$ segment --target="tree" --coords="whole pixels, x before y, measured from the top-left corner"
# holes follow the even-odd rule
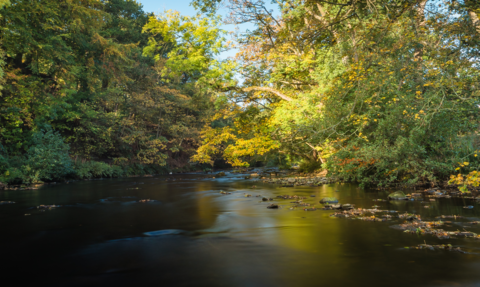
[[[4,59],[4,52],[1,48],[0,51],[0,93],[3,88],[2,84],[3,84],[4,71],[3,70],[5,64]],[[0,9],[1,9],[10,4],[10,1],[8,0],[0,0]],[[2,20],[0,17],[0,21]]]
[[[476,2],[379,1],[284,1],[278,4],[279,17],[268,9],[264,1],[224,1],[231,12],[228,21],[235,23],[253,22],[257,28],[237,37],[240,51],[237,55],[238,71],[244,78],[243,87],[231,88],[224,95],[228,100],[222,116],[232,119],[229,128],[213,128],[212,123],[204,128],[205,140],[196,159],[205,160],[219,147],[223,148],[225,158],[236,151],[240,158],[247,156],[241,152],[244,140],[275,141],[275,147],[270,150],[324,163],[325,167],[341,176],[370,184],[413,183],[427,179],[433,181],[446,177],[453,169],[454,163],[469,155],[475,147],[469,139],[474,137],[478,124],[478,88],[476,84],[478,80],[478,38],[475,16]],[[219,1],[199,1],[193,3],[205,12],[214,13]],[[289,99],[260,91],[253,92],[247,88],[260,86],[273,90]],[[255,133],[240,133],[251,126],[255,126]],[[248,117],[255,108],[262,117]],[[218,139],[225,139],[221,147]],[[259,155],[262,145],[257,145]],[[248,155],[256,154],[254,149]]]
[[[114,0],[108,1],[86,0],[36,1],[14,0],[10,6],[0,10],[1,21],[0,32],[5,57],[5,88],[0,98],[0,143],[10,157],[24,157],[31,147],[37,145],[32,137],[40,131],[51,128],[59,132],[70,148],[70,155],[79,163],[93,160],[134,165],[141,169],[145,166],[185,166],[197,143],[200,129],[212,105],[210,95],[194,87],[195,80],[173,75],[165,76],[160,74],[166,64],[142,53],[149,40],[164,43],[162,36],[152,36],[141,32],[151,15],[144,12],[141,5],[133,0]],[[165,55],[176,46],[169,43],[164,50]]]

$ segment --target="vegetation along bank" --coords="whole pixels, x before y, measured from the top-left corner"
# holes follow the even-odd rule
[[[222,162],[234,167],[273,166],[289,168],[298,164],[303,171],[327,170],[329,176],[370,186],[415,185],[424,181],[434,186],[449,180],[466,192],[478,186],[479,104],[480,2],[471,0],[349,1],[289,0],[266,6],[266,1],[236,0],[195,0],[191,2],[199,13],[195,16],[184,16],[171,10],[155,16],[144,12],[141,5],[132,0],[98,1],[94,0],[52,1],[0,0],[0,56],[0,181],[9,184],[79,178],[118,176],[133,174],[168,172],[172,170],[204,170]],[[230,36],[220,28],[222,21],[235,24],[251,22],[256,28]],[[219,54],[234,47],[239,51],[234,58],[220,59]],[[232,13],[223,20],[217,15],[220,4]]]

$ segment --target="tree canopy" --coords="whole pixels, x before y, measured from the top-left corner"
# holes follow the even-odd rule
[[[96,160],[117,164],[187,166],[194,162],[210,164],[221,158],[234,166],[248,166],[257,162],[286,166],[299,163],[307,170],[322,168],[341,178],[377,185],[413,184],[423,181],[437,182],[456,172],[468,172],[478,168],[478,143],[480,8],[478,1],[432,0],[286,0],[269,2],[262,0],[193,0],[191,4],[199,11],[196,16],[185,16],[175,11],[166,11],[159,15],[145,13],[140,4],[132,0],[44,0],[40,1],[4,0],[0,2],[1,39],[0,70],[2,93],[0,100],[0,141],[3,158],[22,157],[26,160],[40,137],[64,142],[69,148],[63,150],[75,161],[86,162]],[[251,23],[255,29],[238,32],[230,39],[220,26],[224,23],[236,24]],[[234,58],[220,59],[221,52],[234,48],[238,51]],[[223,19],[218,15],[220,6],[229,12]]]
[[[212,108],[211,93],[196,89],[193,81],[185,79],[179,74],[164,75],[165,60],[172,50],[179,49],[177,44],[165,41],[163,35],[154,36],[142,31],[152,15],[143,11],[142,6],[133,0],[46,0],[38,1],[14,0],[9,3],[2,1],[0,11],[0,57],[0,71],[2,91],[0,97],[0,155],[10,163],[0,167],[0,175],[11,169],[20,170],[25,173],[35,173],[14,162],[25,162],[29,150],[36,145],[35,138],[53,129],[61,135],[54,139],[66,142],[69,147],[69,155],[75,163],[79,164],[95,160],[123,166],[132,165],[182,167],[186,166],[198,141],[199,131]],[[150,42],[165,43],[163,51],[155,59],[142,51]]]
[[[320,165],[339,176],[369,184],[415,183],[421,180],[437,181],[453,172],[458,162],[475,161],[477,146],[479,79],[478,62],[480,33],[479,4],[475,1],[393,1],[389,0],[359,1],[286,0],[267,3],[261,0],[230,0],[220,1],[194,0],[193,5],[212,18],[220,4],[230,10],[226,22],[239,24],[249,22],[255,24],[255,29],[236,35],[237,49],[235,71],[244,81],[233,84],[218,77],[221,82],[207,87],[217,94],[217,112],[202,130],[203,142],[193,159],[202,162],[210,162],[217,157],[223,157],[236,166],[248,165],[252,159],[265,158],[272,154],[288,162],[299,160],[314,166]],[[216,39],[216,46],[222,45],[222,39]],[[168,26],[169,21],[155,20]]]

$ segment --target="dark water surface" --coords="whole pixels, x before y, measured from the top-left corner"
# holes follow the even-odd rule
[[[245,198],[244,193],[272,197],[285,194],[307,196],[306,202],[316,202],[325,196],[336,196],[343,203],[353,203],[358,207],[369,208],[376,204],[382,209],[392,209],[417,213],[425,220],[441,215],[462,215],[471,220],[480,220],[480,205],[469,211],[461,208],[467,203],[460,199],[440,199],[430,204],[430,209],[423,208],[421,202],[372,202],[373,198],[386,198],[387,193],[360,189],[352,184],[286,188],[230,177],[219,179],[199,179],[199,175],[176,175],[177,181],[165,181],[166,177],[91,181],[45,186],[38,190],[12,191],[0,192],[0,201],[15,201],[15,204],[0,205],[0,234],[1,286],[480,286],[480,239],[457,239],[441,240],[429,235],[414,235],[390,228],[400,220],[385,222],[369,222],[329,217],[332,211],[317,211],[289,210],[291,200],[274,200],[284,208],[276,210],[266,209],[267,204],[256,197]],[[462,247],[468,254],[443,251],[411,250],[403,247],[421,244],[425,241],[429,244],[449,244]],[[465,227],[463,218],[444,230],[470,230],[480,234],[480,226]],[[51,210],[41,211],[35,207],[42,204],[63,206]],[[138,203],[139,199],[152,199],[156,202]],[[229,191],[231,195],[218,194],[220,190]],[[249,188],[256,183],[257,189]]]

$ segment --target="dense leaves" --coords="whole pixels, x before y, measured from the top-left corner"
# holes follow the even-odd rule
[[[399,183],[414,184],[424,180],[434,182],[447,178],[454,170],[456,163],[467,160],[477,165],[473,153],[477,148],[479,79],[478,62],[480,34],[479,7],[477,1],[384,1],[327,1],[293,0],[277,1],[269,6],[262,0],[197,1],[193,4],[204,12],[214,13],[220,2],[231,11],[226,20],[231,23],[252,22],[257,29],[238,35],[237,73],[241,74],[245,81],[228,91],[216,89],[221,94],[218,114],[203,130],[204,142],[193,159],[204,162],[221,155],[235,165],[247,165],[252,156],[271,154],[285,154],[289,160],[302,161],[307,165],[318,162],[334,174],[366,184],[390,185]],[[215,122],[221,118],[227,125],[215,127]]]
[[[0,76],[2,89],[0,99],[0,142],[3,152],[3,159],[20,170],[26,166],[32,152],[37,156],[50,154],[52,160],[61,153],[55,148],[40,151],[36,137],[43,130],[52,130],[53,135],[69,146],[68,154],[79,177],[117,175],[119,170],[107,170],[104,165],[117,166],[127,173],[159,171],[158,166],[167,166],[171,169],[186,167],[198,141],[199,131],[212,107],[211,94],[196,89],[192,81],[185,81],[181,75],[162,75],[168,53],[176,48],[175,43],[168,44],[155,62],[153,57],[142,53],[149,42],[164,43],[164,35],[151,35],[142,31],[152,15],[144,12],[141,5],[133,0],[44,0],[38,1],[14,0],[7,3],[3,0],[0,5],[11,4],[0,9]],[[62,173],[58,170],[44,169],[36,177],[42,180],[52,180],[66,176],[67,169]],[[30,165],[29,169],[42,170]],[[15,159],[23,164],[12,163]]]
[[[1,19],[0,84],[3,88],[0,103],[1,159],[12,182],[21,174],[53,181],[56,171],[37,175],[24,169],[40,170],[28,164],[31,154],[37,157],[38,136],[54,137],[59,145],[45,144],[60,154],[51,157],[61,163],[67,150],[73,163],[73,169],[80,177],[107,176],[143,171],[154,166],[184,167],[190,161],[211,164],[220,158],[235,166],[246,166],[260,162],[285,166],[299,163],[302,169],[310,171],[321,167],[338,176],[370,185],[414,184],[427,181],[435,183],[457,173],[451,181],[466,186],[476,183],[478,166],[479,82],[480,7],[478,1],[432,0],[355,0],[287,0],[267,2],[263,0],[195,0],[191,3],[200,13],[189,18],[171,10],[157,16],[147,15],[134,0],[44,0],[40,1],[2,0],[0,4]],[[228,41],[216,12],[219,7],[226,7],[230,13],[222,21],[235,24],[253,23],[254,29],[234,35],[233,42]],[[239,50],[235,59],[219,60],[220,53],[234,46]],[[13,158],[22,158],[24,164],[13,163]],[[459,163],[470,163],[457,169]]]

